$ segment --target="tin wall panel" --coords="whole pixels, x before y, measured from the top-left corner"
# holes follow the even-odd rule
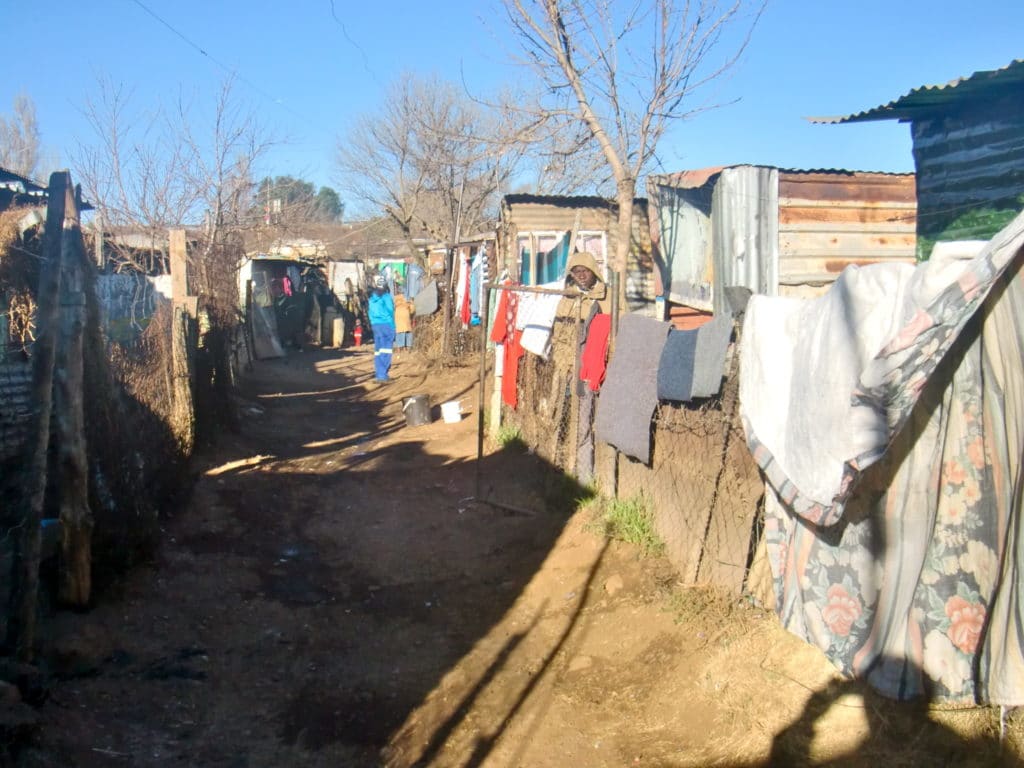
[[[725,287],[745,287],[756,293],[775,295],[778,284],[779,241],[778,222],[778,170],[773,168],[760,166],[742,166],[723,170],[715,189],[713,206],[715,267],[714,311],[718,313],[726,310],[724,292]]]
[[[914,263],[916,248],[916,207],[913,175],[852,172],[820,172],[808,173],[780,172],[778,278],[779,286],[825,286],[834,281],[845,267],[880,262]]]

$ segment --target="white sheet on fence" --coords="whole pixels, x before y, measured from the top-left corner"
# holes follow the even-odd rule
[[[747,310],[741,349],[740,405],[750,447],[770,486],[766,533],[779,613],[788,628],[819,646],[847,673],[864,675],[889,696],[908,697],[927,691],[941,700],[981,700],[1014,706],[1024,703],[1024,599],[1019,581],[1024,570],[1024,543],[1020,534],[1020,463],[1024,426],[1024,283],[1019,275],[1024,235],[1023,214],[972,259],[940,257],[916,268],[882,265],[847,269],[827,295],[811,301],[754,296]]]
[[[562,297],[558,295],[540,294],[521,292],[519,296],[516,327],[522,329],[521,346],[525,349],[546,359],[549,351],[550,337],[557,307]],[[560,280],[536,286],[544,289],[563,290],[566,284]]]

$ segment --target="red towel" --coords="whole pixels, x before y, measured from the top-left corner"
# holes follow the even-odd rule
[[[514,330],[512,340],[504,344],[504,363],[502,383],[502,400],[513,409],[517,408],[518,400],[518,392],[517,383],[519,362],[526,352],[520,343],[522,330]]]
[[[463,295],[462,304],[460,308],[460,319],[463,326],[469,326],[471,319],[471,270],[468,257],[464,263],[463,271],[464,277],[460,276],[463,280],[465,289]]]
[[[590,323],[581,359],[580,379],[587,382],[592,391],[597,392],[604,379],[606,371],[606,356],[611,326],[611,315],[602,313],[594,316]]]
[[[503,361],[502,398],[503,402],[513,408],[518,407],[517,386],[518,366],[524,352],[520,342],[522,331],[514,329],[519,295],[510,290],[502,290],[495,316],[495,321],[489,338],[496,344],[503,344]]]

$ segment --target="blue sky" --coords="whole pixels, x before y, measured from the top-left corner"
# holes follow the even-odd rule
[[[131,90],[133,107],[143,112],[174,100],[179,91],[197,103],[209,103],[229,72],[235,72],[237,94],[257,112],[270,134],[283,141],[266,157],[262,173],[296,175],[320,185],[338,186],[333,150],[352,117],[375,108],[386,85],[406,69],[463,81],[477,93],[524,76],[508,59],[515,48],[494,0],[445,0],[437,3],[397,1],[303,0],[294,3],[226,0],[99,0],[91,4],[54,0],[43,14],[38,5],[12,2],[5,12],[4,65],[0,83],[0,113],[9,114],[15,95],[26,92],[35,101],[44,145],[66,165],[76,143],[95,141],[81,111],[101,75]],[[770,0],[742,62],[708,97],[727,105],[676,126],[660,147],[665,171],[738,163],[753,163],[803,169],[822,168],[892,171],[913,171],[909,126],[893,122],[833,126],[808,124],[805,116],[847,114],[888,102],[913,88],[1003,66],[1023,56],[1024,3],[1019,0],[916,0],[840,2],[836,0]]]

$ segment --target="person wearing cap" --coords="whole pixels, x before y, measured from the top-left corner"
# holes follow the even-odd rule
[[[389,375],[396,332],[395,323],[395,307],[393,299],[387,288],[387,284],[383,275],[377,274],[372,281],[372,290],[369,298],[368,315],[374,340],[374,359],[375,381],[383,383],[390,380]]]

